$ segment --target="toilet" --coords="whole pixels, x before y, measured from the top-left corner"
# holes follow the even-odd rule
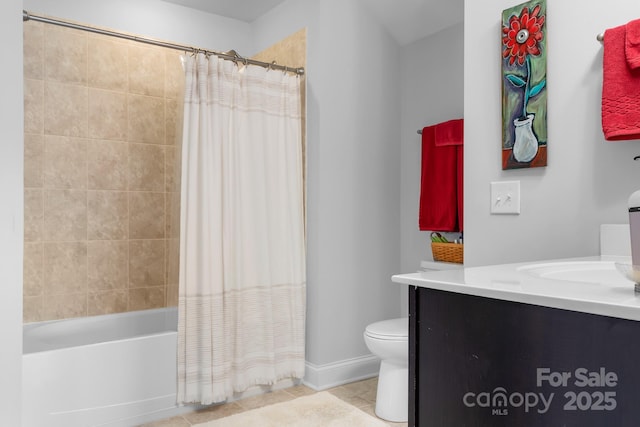
[[[381,359],[377,390],[375,412],[378,417],[393,422],[406,422],[408,418],[408,318],[399,318],[369,324],[364,333],[364,340],[369,350],[375,355]]]

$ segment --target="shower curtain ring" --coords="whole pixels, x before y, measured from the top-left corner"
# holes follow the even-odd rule
[[[277,65],[276,61],[274,59],[268,66],[268,70],[273,70],[275,65]]]

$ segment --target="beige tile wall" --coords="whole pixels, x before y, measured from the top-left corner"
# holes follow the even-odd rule
[[[25,194],[24,321],[28,322],[154,308],[177,304],[177,261],[179,197],[176,191],[179,155],[176,139],[181,121],[182,71],[178,52],[170,50],[30,21],[24,24]]]

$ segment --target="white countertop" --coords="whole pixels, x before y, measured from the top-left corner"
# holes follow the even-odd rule
[[[394,282],[427,288],[464,294],[543,306],[640,321],[640,295],[634,292],[634,283],[615,271],[607,270],[607,280],[599,281],[597,271],[593,274],[591,282],[582,282],[551,279],[534,275],[527,271],[527,267],[538,266],[549,263],[579,263],[595,261],[601,261],[611,269],[615,269],[614,262],[630,263],[630,257],[597,256],[589,257],[465,268],[443,271],[434,271],[395,275],[391,278]]]

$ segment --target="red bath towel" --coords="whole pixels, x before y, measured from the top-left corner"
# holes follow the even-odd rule
[[[462,145],[463,141],[463,119],[455,119],[449,121],[443,122],[435,125],[435,146],[454,145]]]
[[[606,30],[604,37],[603,72],[602,105],[602,127],[606,140],[612,141],[640,139],[640,68],[633,70],[627,65],[625,49],[627,26],[623,25],[615,28]]]
[[[632,69],[640,69],[640,18],[627,23],[626,27],[625,42],[625,53],[628,66]]]
[[[422,134],[422,162],[419,213],[419,229],[425,231],[463,231],[463,120],[459,119],[424,128]]]

